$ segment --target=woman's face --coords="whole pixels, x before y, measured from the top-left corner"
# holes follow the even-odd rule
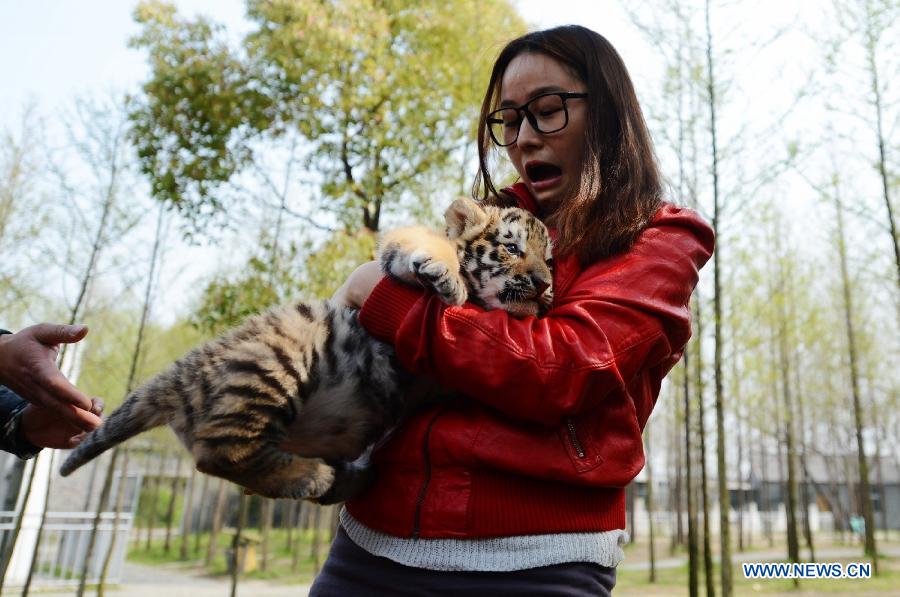
[[[577,190],[581,175],[581,166],[585,140],[588,98],[566,100],[568,123],[566,127],[556,132],[544,134],[535,130],[526,118],[522,119],[516,142],[507,147],[507,153],[522,180],[536,199],[545,214],[551,213]],[[586,92],[585,85],[561,63],[546,55],[538,53],[524,53],[515,57],[508,65],[501,80],[500,106],[521,106],[536,96],[549,92]]]

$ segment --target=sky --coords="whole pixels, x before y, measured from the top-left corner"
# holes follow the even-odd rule
[[[0,0],[0,120],[0,128],[15,126],[23,106],[33,101],[42,109],[52,110],[65,105],[78,95],[99,90],[124,90],[134,88],[144,77],[147,71],[143,54],[127,46],[128,39],[138,31],[131,15],[137,0]],[[606,34],[628,61],[629,47],[639,51],[642,46],[627,31],[625,19],[617,2],[606,0],[557,0],[553,2],[542,0],[522,0],[515,3],[529,23],[544,27],[573,22],[578,22]],[[248,28],[243,19],[245,3],[241,0],[178,0],[174,3],[182,14],[204,14],[225,25],[235,35]]]

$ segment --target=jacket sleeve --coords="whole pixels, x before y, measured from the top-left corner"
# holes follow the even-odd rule
[[[27,402],[7,387],[0,385],[0,449],[13,454],[23,459],[28,459],[33,457],[42,449],[33,445],[21,436],[19,425],[21,414],[29,402]]]
[[[544,317],[518,320],[501,310],[486,311],[469,304],[458,307],[444,305],[436,295],[402,285],[388,278],[379,283],[362,308],[360,321],[375,336],[393,344],[401,363],[413,373],[428,375],[442,385],[466,395],[511,416],[555,426],[566,417],[594,407],[612,390],[623,389],[641,369],[675,362],[691,334],[689,302],[700,268],[710,257],[714,245],[712,231],[693,211],[667,207],[667,216],[659,217],[644,231],[629,252],[596,262],[580,273]]]

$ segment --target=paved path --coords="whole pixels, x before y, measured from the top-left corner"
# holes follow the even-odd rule
[[[129,562],[124,565],[122,583],[117,587],[109,587],[104,593],[109,597],[230,597],[231,584],[228,578],[199,575],[186,571],[179,566],[167,565],[150,566]],[[272,581],[243,580],[238,584],[237,597],[304,597],[308,595],[309,586],[300,584],[288,585],[279,585]],[[41,591],[35,594],[41,597],[71,597],[74,593],[73,588],[62,591]],[[95,591],[89,590],[86,594],[93,595]],[[19,595],[19,589],[15,590],[12,594]]]
[[[106,592],[107,597],[230,597],[230,578],[212,577],[185,570],[182,566],[169,564],[154,566],[125,562],[122,583],[117,587],[110,587]],[[236,594],[240,597],[307,597],[309,586],[300,584],[282,585],[273,581],[241,580]],[[836,558],[850,558],[857,556],[862,560],[862,547],[844,546],[817,549],[816,560],[821,562]],[[783,550],[775,550],[733,554],[734,562],[758,562],[782,560],[786,555]],[[677,567],[686,564],[686,556],[660,559],[656,564],[659,569]],[[628,558],[619,566],[620,570],[638,571],[649,569],[649,561],[628,562]],[[73,590],[67,589],[63,591],[39,592],[40,597],[71,597]],[[900,558],[900,546],[890,545],[878,550],[887,555]],[[11,592],[3,591],[9,595],[19,595],[19,589],[9,587]]]

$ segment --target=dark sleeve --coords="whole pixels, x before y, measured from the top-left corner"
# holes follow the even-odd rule
[[[7,387],[0,385],[0,450],[9,452],[21,458],[26,459],[33,457],[42,449],[33,445],[22,438],[19,429],[21,414],[28,403]]]

